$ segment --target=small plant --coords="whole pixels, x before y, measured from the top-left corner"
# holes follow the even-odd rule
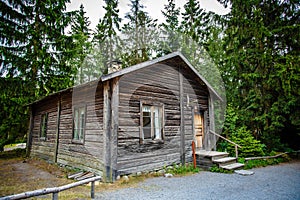
[[[193,164],[187,163],[189,164],[184,165],[180,164],[178,165],[174,163],[173,166],[169,167],[164,167],[164,171],[165,169],[166,173],[168,173],[176,175],[183,175],[191,173],[197,173],[201,170],[198,167],[194,168]]]
[[[227,174],[233,173],[233,170],[228,170],[221,168],[216,165],[212,165],[214,166],[210,167],[209,171],[210,169],[210,172],[224,173],[228,173]]]
[[[276,158],[260,159],[254,160],[250,160],[246,162],[244,162],[245,166],[244,165],[244,169],[250,169],[258,167],[265,167],[269,165],[274,165],[284,162],[289,161],[289,157],[288,156],[284,156],[282,157]]]

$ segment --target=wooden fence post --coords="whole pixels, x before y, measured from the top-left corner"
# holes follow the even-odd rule
[[[91,198],[94,199],[95,197],[95,182],[93,182],[95,181],[91,182]]]
[[[58,192],[56,193],[57,192],[53,193],[52,194],[52,200],[58,200]]]
[[[193,158],[194,170],[196,167],[196,161],[195,148],[195,143],[196,142],[192,141],[192,148]]]

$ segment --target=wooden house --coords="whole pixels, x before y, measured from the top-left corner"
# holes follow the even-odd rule
[[[213,129],[213,117],[209,117],[213,114],[212,96],[221,99],[205,79],[201,76],[181,53],[175,52],[157,59],[138,64],[101,77],[97,80],[55,93],[31,104],[31,113],[28,143],[31,156],[35,156],[62,164],[97,173],[110,180],[114,180],[117,175],[126,174],[150,170],[175,163],[191,161],[191,141],[195,141],[198,148],[209,148],[208,130]]]

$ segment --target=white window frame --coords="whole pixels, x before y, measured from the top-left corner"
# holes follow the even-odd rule
[[[42,140],[46,140],[47,136],[48,122],[48,113],[44,113],[42,114],[41,114],[40,129],[40,139]]]
[[[164,105],[160,103],[158,104],[141,102],[140,107],[141,114],[140,117],[140,126],[141,124],[140,131],[140,143],[158,141],[163,141],[164,139]],[[150,137],[145,138],[145,134],[144,132],[146,127],[144,127],[145,117],[147,117],[149,116],[150,120],[149,124],[150,126]],[[145,111],[149,111],[150,115],[145,116],[144,115]]]
[[[84,105],[80,106],[77,106],[73,108],[73,127],[72,138],[72,142],[77,143],[84,143],[85,135],[86,117],[86,106]]]

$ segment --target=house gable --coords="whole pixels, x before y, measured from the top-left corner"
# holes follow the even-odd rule
[[[208,112],[209,90],[205,83],[178,55],[159,62],[151,62],[151,64],[126,71],[117,72],[114,77],[102,79],[108,81],[119,77],[119,109],[118,140],[117,147],[118,151],[117,168],[119,173],[124,174],[148,170],[162,166],[180,162],[182,157],[182,159],[191,159],[189,154],[193,137],[193,124],[192,120],[194,105],[197,104],[198,108],[204,112]],[[151,127],[153,128],[151,136],[156,139],[146,139],[144,123],[146,118],[154,115],[158,116],[156,123],[153,117]],[[162,123],[161,132],[158,139],[154,129],[161,128],[155,125],[157,122]],[[147,109],[149,113],[147,117],[144,116]]]

